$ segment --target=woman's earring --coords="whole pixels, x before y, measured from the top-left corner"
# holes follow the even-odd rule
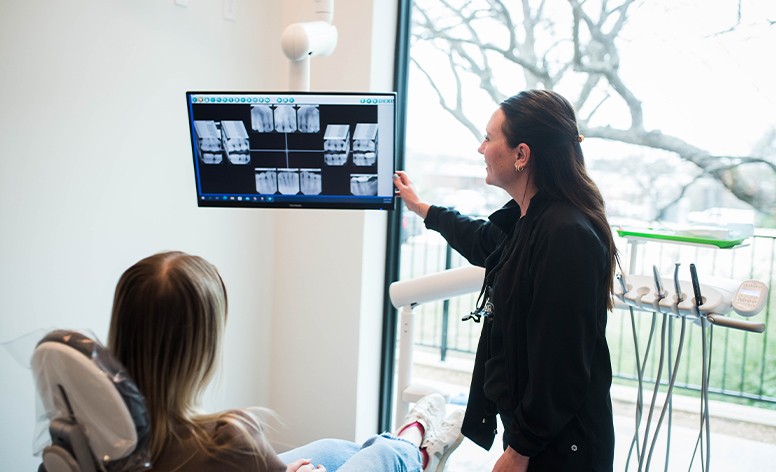
[[[522,172],[524,168],[522,166],[518,165],[515,168],[517,172],[517,173],[521,173]]]

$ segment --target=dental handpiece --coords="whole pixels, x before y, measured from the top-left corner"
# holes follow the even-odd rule
[[[615,275],[619,282],[623,292],[623,296],[627,291],[626,282],[624,277],[623,274],[619,273]]]
[[[695,300],[695,305],[699,316],[702,316],[699,307],[703,304],[703,300],[697,274],[697,271],[695,265],[691,263],[690,265],[691,281],[693,289]]]
[[[658,300],[662,300],[667,295],[662,285],[659,272],[657,266],[653,264],[653,273]]]
[[[677,304],[683,301],[681,286],[679,279],[679,269],[681,265],[680,261],[675,263],[674,278],[674,283],[676,294],[676,300]]]

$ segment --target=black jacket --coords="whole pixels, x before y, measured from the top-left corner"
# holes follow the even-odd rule
[[[521,219],[519,206],[513,200],[491,215],[488,221],[469,218],[453,210],[432,206],[425,220],[427,228],[438,231],[469,263],[486,268],[485,285],[490,287],[489,298],[493,305],[493,315],[484,322],[478,346],[463,429],[464,434],[483,448],[490,449],[496,434],[496,413],[501,412],[509,428],[504,434],[504,444],[529,457],[529,471],[611,471],[613,467],[614,441],[613,421],[609,391],[611,384],[611,364],[605,336],[610,260],[608,246],[585,216],[573,206],[537,195],[532,200],[525,217]],[[495,398],[491,388],[486,396],[483,388],[495,375],[501,382],[503,394]],[[487,362],[499,358],[499,362],[486,367]]]

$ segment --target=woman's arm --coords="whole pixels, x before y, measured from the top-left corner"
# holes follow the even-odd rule
[[[504,237],[504,233],[498,228],[487,220],[469,217],[461,214],[453,209],[432,205],[425,202],[418,194],[413,183],[405,172],[397,171],[393,181],[401,197],[408,209],[423,218],[426,228],[439,232],[451,246],[473,265],[484,266],[485,260],[495,249]]]
[[[399,193],[399,195],[409,210],[421,217],[425,221],[430,205],[422,200],[418,194],[413,183],[404,171],[397,171],[394,175],[394,184]]]

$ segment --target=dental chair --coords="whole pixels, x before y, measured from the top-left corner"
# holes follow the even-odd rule
[[[49,333],[39,341],[32,354],[31,365],[39,400],[43,410],[39,415],[39,424],[48,422],[50,442],[42,451],[42,463],[38,472],[81,472],[143,470],[150,468],[149,449],[151,424],[143,396],[124,368],[107,349],[89,337],[74,331],[57,330]]]

